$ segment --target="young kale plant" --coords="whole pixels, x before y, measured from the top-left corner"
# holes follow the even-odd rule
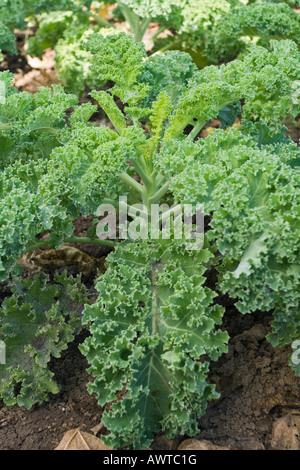
[[[83,7],[90,7],[92,2],[91,0],[81,0],[77,1],[69,0],[53,0],[49,1],[45,0],[21,0],[17,1],[13,0],[7,0],[0,3],[0,57],[3,61],[3,56],[1,51],[9,52],[11,54],[17,54],[17,49],[15,43],[14,29],[18,29],[23,30],[27,28],[30,21],[35,19],[36,15],[43,14],[52,11],[57,11],[60,15],[64,16],[64,11],[70,10],[74,13],[81,12]]]
[[[102,419],[111,432],[106,441],[114,447],[131,446],[138,448],[149,445],[155,433],[163,430],[169,438],[177,433],[193,435],[197,430],[197,416],[202,413],[215,392],[213,386],[207,383],[208,358],[215,360],[226,349],[227,335],[215,326],[221,323],[222,308],[212,302],[216,293],[204,286],[206,275],[213,266],[220,272],[216,289],[238,299],[237,308],[243,313],[261,310],[274,312],[273,330],[268,339],[275,345],[289,344],[299,337],[299,249],[297,241],[299,234],[299,149],[285,137],[281,123],[287,114],[296,115],[300,106],[293,100],[293,85],[299,74],[299,53],[296,44],[288,41],[272,43],[272,52],[254,45],[244,58],[220,67],[210,66],[199,72],[193,70],[192,64],[185,68],[186,76],[172,62],[180,63],[186,60],[186,54],[170,53],[163,58],[156,56],[143,63],[144,49],[126,36],[101,38],[95,34],[85,45],[94,54],[94,66],[105,78],[115,82],[115,86],[107,92],[92,92],[93,96],[103,108],[121,137],[130,135],[132,151],[126,145],[118,165],[119,178],[128,185],[145,212],[149,213],[151,204],[172,200],[176,208],[181,204],[202,203],[206,214],[211,216],[211,229],[206,235],[203,249],[197,252],[188,249],[186,240],[148,240],[121,243],[107,259],[107,271],[97,284],[99,297],[95,304],[85,309],[83,321],[89,324],[92,335],[81,348],[91,365],[89,371],[95,377],[88,390],[97,393],[99,404],[113,403]],[[203,126],[226,106],[244,99],[242,130],[218,130],[205,140],[194,141]],[[114,95],[123,101],[129,125],[115,103]],[[171,70],[173,74],[169,82],[152,79]],[[131,178],[134,169],[142,184]],[[146,133],[140,123],[145,121],[146,115]]]
[[[106,272],[97,278],[98,299],[84,308],[82,323],[88,326],[91,334],[80,347],[90,364],[89,371],[94,380],[88,384],[89,392],[96,393],[100,406],[111,404],[101,419],[110,432],[105,441],[114,448],[131,447],[138,449],[149,446],[155,434],[162,431],[168,438],[180,434],[196,435],[197,418],[204,413],[208,402],[218,396],[213,385],[207,379],[210,361],[216,361],[227,349],[228,334],[222,328],[223,307],[217,303],[218,292],[227,293],[234,299],[239,312],[249,313],[258,309],[274,313],[274,322],[269,338],[273,345],[288,345],[300,337],[299,300],[299,221],[300,199],[299,149],[284,133],[283,122],[287,115],[294,117],[300,112],[295,90],[300,70],[300,58],[297,45],[291,41],[271,41],[270,50],[253,44],[242,58],[221,66],[209,66],[198,72],[186,53],[172,52],[147,58],[144,45],[124,33],[107,37],[94,33],[84,46],[93,55],[93,69],[101,79],[115,82],[108,91],[93,91],[91,95],[105,111],[112,126],[94,125],[88,121],[98,107],[89,103],[78,106],[74,97],[64,94],[59,87],[52,91],[43,89],[35,97],[7,87],[6,104],[1,105],[2,137],[6,143],[6,158],[0,177],[1,202],[0,261],[2,280],[19,273],[18,260],[22,254],[46,246],[58,247],[69,241],[105,244],[113,249],[107,258]],[[134,204],[140,204],[140,212],[148,219],[152,205],[167,203],[173,207],[159,219],[159,229],[154,238],[150,229],[141,237],[129,236],[122,240],[105,240],[97,237],[96,228],[85,238],[74,238],[72,221],[80,215],[99,214],[98,209],[102,202],[118,207],[118,198],[127,196],[128,210]],[[162,224],[167,215],[175,214],[183,204],[202,205],[209,222],[201,249],[191,249],[193,242],[185,238],[177,239],[171,228],[169,237],[163,237]],[[239,129],[218,129],[205,139],[197,139],[201,130],[210,120],[231,109],[238,109],[237,103],[242,103],[242,120]],[[24,339],[26,350],[35,356],[33,340],[40,321],[43,325],[54,316],[61,325],[64,302],[54,293],[57,312],[49,312],[48,304],[32,315],[33,325]],[[43,397],[54,389],[45,366],[50,353],[49,348],[42,363],[44,380]],[[15,296],[11,305],[7,299],[0,312],[0,324],[5,326],[8,309],[13,309],[17,301]],[[1,396],[10,395],[17,401],[22,375],[17,375],[17,387],[12,390],[1,389]],[[212,269],[219,273],[215,287],[206,285]],[[11,370],[0,364],[6,385],[17,364]],[[30,406],[42,396],[38,394],[29,401],[19,397],[20,404]],[[14,313],[16,320],[2,334],[16,327],[23,318]],[[70,105],[74,109],[66,126],[65,111]],[[39,234],[48,231],[48,238],[40,239]],[[1,79],[9,83],[10,77],[3,73]],[[299,365],[290,363],[299,376]],[[25,306],[33,300],[31,295],[25,299]],[[24,148],[23,153],[16,152],[16,145]],[[41,145],[35,135],[43,136]],[[66,280],[55,279],[62,286]]]

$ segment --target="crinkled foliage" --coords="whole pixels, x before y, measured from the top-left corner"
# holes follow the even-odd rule
[[[102,418],[110,433],[106,441],[115,448],[126,446],[140,448],[149,445],[155,433],[163,431],[167,437],[179,433],[193,435],[197,432],[196,420],[204,411],[209,400],[215,397],[214,386],[207,381],[208,364],[226,350],[227,335],[221,328],[222,308],[214,303],[216,292],[221,291],[236,299],[238,308],[243,314],[259,309],[274,312],[274,324],[268,339],[275,345],[291,344],[299,335],[299,148],[284,136],[283,122],[287,115],[296,116],[300,109],[294,92],[300,69],[298,46],[293,41],[272,41],[270,50],[254,45],[239,59],[222,66],[211,66],[197,72],[187,54],[173,53],[148,59],[143,45],[124,33],[106,36],[95,34],[88,38],[85,46],[92,58],[94,71],[104,80],[112,80],[115,84],[106,90],[95,90],[91,94],[95,104],[88,103],[78,106],[75,97],[66,94],[59,88],[42,90],[34,96],[10,88],[11,76],[5,72],[1,77],[7,86],[7,102],[1,110],[1,136],[6,142],[1,175],[0,273],[2,279],[16,273],[18,257],[42,243],[58,248],[73,234],[73,220],[81,215],[97,214],[97,208],[103,202],[115,203],[118,196],[128,195],[128,204],[141,203],[146,214],[152,203],[185,204],[202,204],[209,224],[202,250],[190,250],[186,240],[178,241],[163,239],[135,242],[131,239],[115,244],[115,252],[109,256],[106,273],[98,279],[97,287],[99,295],[94,305],[85,307],[84,320],[90,327],[91,335],[81,348],[90,363],[90,371],[94,378],[88,389],[97,393],[100,405],[111,404]],[[222,114],[224,130],[215,130],[208,138],[195,140],[204,125]],[[100,106],[112,124],[105,126],[88,122]],[[220,272],[214,290],[207,289],[205,282],[212,268]],[[237,129],[226,130],[226,118],[230,123],[240,111],[242,120]],[[49,230],[49,239],[41,241],[37,235]],[[46,150],[41,154],[40,141]],[[65,112],[72,105],[73,113]],[[104,241],[94,238],[96,244]]]
[[[51,2],[44,0],[1,0],[0,5],[0,50],[13,54],[17,53],[13,31],[17,29],[25,30],[28,25],[28,21],[38,15],[44,15],[48,12],[59,12],[56,14],[65,18],[66,13],[64,11],[72,10],[73,14],[81,11],[84,6],[90,8],[91,4],[91,0],[51,0]],[[52,34],[54,41],[58,40],[54,37],[59,37],[60,30],[56,28],[53,29],[53,21],[50,30],[48,28],[48,33]],[[39,44],[39,53],[41,53],[41,46],[44,48],[49,47],[52,43],[50,40],[50,45],[47,41],[43,44]],[[38,37],[36,42],[39,42]]]
[[[206,45],[206,53],[211,60],[218,63],[222,60],[229,60],[235,57],[242,51],[252,42],[269,48],[270,39],[291,39],[299,45],[300,43],[300,18],[298,13],[297,13],[285,3],[277,3],[273,4],[265,3],[255,3],[250,5],[236,7],[220,17],[214,24],[211,33],[208,37]]]
[[[14,279],[14,286],[12,290],[12,296],[4,300],[0,309],[0,337],[5,345],[6,364],[0,364],[0,396],[7,405],[16,404],[29,408],[48,399],[50,393],[58,393],[59,387],[54,379],[54,374],[49,368],[50,359],[54,357],[60,357],[61,353],[74,338],[74,335],[80,331],[81,325],[80,317],[83,305],[86,300],[85,291],[79,279],[75,280],[64,273],[60,275],[56,274],[51,282],[47,275],[37,275],[31,279]]]
[[[102,415],[102,422],[111,430],[105,441],[114,447],[131,446],[137,449],[146,447],[152,442],[154,434],[163,430],[170,438],[178,433],[194,435],[197,431],[197,417],[204,413],[208,401],[217,396],[213,385],[206,381],[209,363],[204,357],[216,360],[220,354],[226,351],[227,333],[215,327],[221,324],[223,309],[213,303],[215,293],[203,286],[205,267],[211,255],[207,250],[196,252],[186,250],[184,244],[168,241],[164,243],[141,243],[137,245],[130,244],[116,250],[108,259],[107,271],[104,276],[98,279],[97,288],[99,295],[97,302],[84,310],[84,322],[90,324],[91,335],[80,348],[91,364],[89,371],[95,379],[88,386],[89,392],[96,393],[100,406],[112,401],[110,410]]]
[[[189,147],[179,146],[177,155],[172,152],[171,142],[167,141],[161,152],[162,159],[157,165],[176,169],[179,173],[173,177],[171,188],[176,200],[182,202],[197,201],[203,203],[207,214],[212,214],[208,236],[216,245],[221,256],[219,268],[219,288],[235,299],[239,299],[236,305],[242,313],[260,311],[274,311],[274,321],[268,338],[274,346],[289,344],[299,338],[300,330],[299,316],[300,268],[299,238],[300,232],[299,216],[300,206],[300,152],[296,145],[287,142],[258,148],[256,142],[248,137],[241,137],[239,131],[216,131],[191,151]],[[180,159],[179,155],[184,155],[184,160]]]

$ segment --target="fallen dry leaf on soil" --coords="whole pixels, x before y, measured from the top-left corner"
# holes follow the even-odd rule
[[[300,415],[298,410],[295,410],[283,417],[276,420],[273,425],[272,437],[271,444],[271,448],[275,450],[300,450]]]
[[[68,245],[64,245],[56,250],[54,249],[45,249],[47,250],[38,249],[27,253],[19,259],[18,264],[27,269],[30,274],[35,274],[39,272],[43,269],[48,272],[54,271],[56,269],[69,266],[77,266],[80,271],[83,275],[88,276],[94,268],[99,269],[102,273],[104,269],[104,259],[96,259],[74,247]]]
[[[209,441],[205,440],[199,440],[192,438],[186,440],[182,442],[178,448],[178,450],[192,451],[199,450],[231,450],[229,447],[221,446],[216,445]]]
[[[104,425],[101,421],[99,424],[92,428],[91,429],[92,432],[94,436],[96,436],[104,426]]]
[[[113,450],[107,446],[99,439],[91,434],[82,431],[78,428],[79,429],[74,429],[67,432],[63,437],[59,445],[53,450]]]

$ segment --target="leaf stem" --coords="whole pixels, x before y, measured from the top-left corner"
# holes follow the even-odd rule
[[[144,187],[125,172],[122,172],[119,176],[120,179],[137,191],[141,194],[143,195],[144,193]]]
[[[0,130],[12,130],[13,128],[13,126],[11,124],[7,123],[0,123]]]
[[[188,139],[193,140],[196,138],[199,133],[206,123],[206,121],[200,121],[202,122],[197,122],[193,129],[188,136]]]
[[[175,206],[170,208],[169,210],[163,213],[162,214],[159,221],[162,223],[166,221],[172,214],[176,216],[180,214],[182,212],[182,208],[181,204],[179,204]]]
[[[151,23],[152,18],[151,17],[149,18],[145,18],[140,26],[140,32],[141,38],[140,36],[140,41],[142,40],[150,23]]]
[[[161,26],[163,27],[160,27],[158,31],[152,36],[148,43],[149,45],[151,42],[155,42],[155,41],[160,34],[166,30],[166,26]]]
[[[156,193],[152,195],[149,199],[150,204],[155,203],[158,201],[168,192],[171,181],[167,181]]]
[[[139,175],[142,179],[145,185],[150,186],[154,185],[153,184],[153,182],[151,179],[146,173],[144,169],[141,164],[137,161],[133,159],[132,158],[131,162],[134,167]]]
[[[91,17],[101,25],[101,26],[106,27],[110,27],[115,28],[114,24],[109,22],[103,18],[98,15],[93,13],[89,11],[85,11],[83,9],[81,13],[85,15],[86,16]]]
[[[155,50],[155,54],[160,53],[162,53],[166,51],[172,49],[170,48],[175,47],[180,44],[181,40],[178,39],[173,42],[168,43],[167,45],[156,51]]]

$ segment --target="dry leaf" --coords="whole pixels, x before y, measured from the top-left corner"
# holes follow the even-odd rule
[[[94,268],[96,268],[103,272],[104,266],[104,259],[96,259],[72,246],[64,245],[56,250],[54,249],[45,249],[47,250],[38,249],[23,255],[17,263],[28,270],[29,274],[35,274],[43,269],[47,272],[51,272],[56,269],[71,266],[77,266],[81,273],[86,276],[90,274]]]
[[[107,446],[99,439],[91,434],[82,431],[78,428],[69,431],[65,434],[59,444],[54,450],[113,450]]]
[[[49,48],[45,50],[43,54],[42,59],[37,58],[39,57],[34,57],[27,55],[26,56],[27,61],[31,68],[40,70],[51,69],[55,68],[55,52],[54,50]],[[24,48],[27,49],[27,47]]]
[[[174,439],[168,439],[164,438],[161,436],[156,436],[151,446],[151,450],[175,450],[177,449],[180,442],[180,436],[176,436]]]
[[[300,442],[299,438],[300,432],[300,415],[292,412],[287,415],[283,417],[276,420],[273,425],[271,444],[271,448],[277,450],[300,450]]]
[[[192,438],[186,440],[182,442],[178,448],[178,450],[192,451],[199,450],[231,450],[229,447],[221,446],[216,445],[209,441],[205,440],[198,440],[194,438]]]
[[[92,428],[91,429],[92,432],[94,436],[96,436],[104,426],[104,425],[101,421],[99,424]]]

